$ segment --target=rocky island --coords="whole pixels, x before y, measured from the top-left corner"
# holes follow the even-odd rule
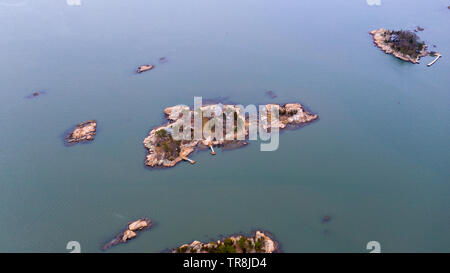
[[[179,247],[172,250],[172,253],[270,253],[279,252],[279,248],[277,243],[267,235],[260,231],[256,231],[254,235],[249,237],[242,235],[229,236],[222,241],[220,239],[216,242],[204,243],[197,241],[195,241],[189,244],[185,244]]]
[[[73,131],[65,137],[65,140],[68,144],[94,140],[94,139],[96,132],[97,122],[94,120],[91,120],[84,122],[77,125]]]
[[[410,31],[406,30],[395,31],[382,28],[371,31],[370,33],[373,37],[374,44],[387,54],[391,54],[398,58],[402,60],[407,61],[414,63],[419,63],[420,58],[428,55],[427,46],[424,42],[420,41],[420,38],[414,33]]]
[[[242,109],[236,105],[226,104],[227,105],[212,104],[203,106],[194,111],[189,106],[183,105],[179,105],[166,108],[164,112],[169,123],[151,130],[148,136],[144,139],[143,143],[148,152],[146,157],[145,164],[150,167],[172,167],[184,159],[194,165],[195,162],[187,157],[197,149],[211,149],[211,155],[216,154],[213,147],[234,148],[246,145],[249,131],[249,120],[245,118],[245,113],[242,113]],[[278,129],[283,129],[289,126],[301,126],[317,119],[318,115],[312,114],[305,110],[301,104],[297,103],[289,103],[284,105],[272,104],[263,105],[268,113],[266,120],[268,125],[263,125],[265,129],[269,130],[274,127]],[[187,129],[188,139],[173,138],[174,129],[178,131],[186,125],[185,115],[192,117],[199,117],[203,131],[206,126],[210,127],[211,132],[219,132],[211,122],[218,118],[222,118],[222,113],[215,117],[214,110],[218,108],[222,109],[224,122],[222,124],[223,127],[222,138],[216,138],[200,134],[200,137],[195,137],[195,133],[193,129],[194,121],[191,119],[187,121],[187,124],[191,123],[191,130]],[[279,108],[279,118],[277,122],[269,122],[271,118],[271,108],[275,106]],[[235,129],[230,132],[228,129],[230,124]],[[225,112],[234,114],[231,115],[225,115]],[[207,115],[204,113],[211,113]]]
[[[139,66],[136,72],[137,73],[139,74],[140,73],[151,70],[156,66],[152,65],[141,65],[143,66]]]
[[[151,227],[153,224],[151,220],[145,218],[141,218],[136,221],[129,223],[127,227],[124,231],[120,233],[112,240],[106,244],[101,249],[106,250],[116,245],[121,243],[125,243],[129,240],[135,238],[138,234],[140,232]]]

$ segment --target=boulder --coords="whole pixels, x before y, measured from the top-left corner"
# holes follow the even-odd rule
[[[137,234],[134,232],[130,230],[126,230],[123,234],[122,238],[122,242],[126,242],[129,239],[134,238]]]
[[[129,224],[128,229],[132,231],[140,230],[144,228],[148,227],[148,222],[146,220],[142,219],[141,219],[139,220],[138,220]]]

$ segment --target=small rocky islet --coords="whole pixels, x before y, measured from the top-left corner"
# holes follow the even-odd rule
[[[134,238],[142,231],[150,228],[153,226],[153,222],[149,219],[146,218],[142,218],[130,223],[129,223],[126,229],[118,234],[116,237],[102,247],[102,250],[106,250],[112,247],[121,243],[125,243]]]
[[[179,247],[172,249],[171,253],[270,253],[279,252],[279,244],[268,235],[261,231],[256,231],[253,235],[248,237],[243,235],[239,235],[229,236],[222,240],[214,241],[207,243],[203,243],[199,241],[195,241],[189,244],[184,244]]]
[[[155,68],[155,65],[151,64],[147,64],[139,66],[137,70],[136,71],[137,74],[143,73],[144,72],[149,71]],[[167,57],[164,56],[159,58],[159,64],[164,64],[168,62],[168,61]]]
[[[427,66],[430,66],[436,62],[442,55],[440,53],[432,51],[427,51],[427,45],[422,41],[416,33],[408,30],[398,30],[398,31],[381,28],[377,30],[373,30],[369,32],[373,38],[374,44],[387,54],[390,54],[404,61],[410,62],[415,64],[419,63],[420,58],[428,55],[437,57]],[[424,29],[418,26],[415,31],[423,31]]]
[[[148,153],[145,160],[145,165],[151,167],[172,167],[183,160],[187,161],[194,165],[195,162],[187,157],[197,149],[204,149],[209,147],[212,155],[216,154],[213,147],[240,147],[247,144],[246,140],[237,140],[238,133],[235,127],[234,135],[227,135],[226,126],[224,126],[223,138],[218,140],[209,138],[198,140],[175,140],[170,133],[175,129],[182,127],[184,122],[182,113],[190,112],[191,116],[200,115],[202,120],[202,127],[210,122],[215,118],[213,110],[217,107],[221,107],[224,113],[229,112],[234,113],[234,124],[241,124],[242,129],[241,133],[246,137],[248,136],[249,121],[245,119],[245,114],[241,113],[241,109],[236,105],[225,104],[225,105],[212,104],[203,106],[195,111],[188,106],[184,105],[180,105],[169,107],[164,110],[168,124],[151,129],[148,136],[144,139],[143,144]],[[319,115],[308,113],[300,103],[289,103],[284,105],[274,104],[269,104],[265,105],[268,113],[271,113],[271,107],[275,106],[279,107],[279,122],[269,123],[263,129],[269,129],[276,126],[280,129],[284,129],[288,126],[301,126],[317,119]],[[210,117],[205,117],[204,112],[211,113]]]
[[[151,70],[156,66],[152,65],[141,65],[143,66],[139,66],[136,72],[137,73],[139,74],[144,72],[147,71]]]
[[[83,142],[88,141],[93,141],[95,137],[96,133],[97,124],[96,120],[88,120],[77,125],[74,130],[65,137],[65,140],[67,144],[71,144]]]

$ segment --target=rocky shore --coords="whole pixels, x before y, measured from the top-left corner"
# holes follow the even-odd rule
[[[120,233],[112,240],[106,244],[101,249],[106,250],[116,245],[121,243],[125,243],[129,240],[135,238],[138,234],[140,232],[151,227],[153,224],[151,220],[145,218],[141,218],[136,221],[129,223],[127,227],[124,231]]]
[[[75,128],[70,134],[65,137],[66,142],[70,144],[71,143],[75,143],[94,140],[94,139],[96,132],[97,122],[94,120],[91,120],[78,124]]]
[[[418,41],[418,36],[412,36],[407,38],[409,39],[406,44],[406,45],[398,43],[395,37],[400,33],[409,33],[406,31],[402,32],[389,30],[382,28],[369,32],[373,37],[374,44],[387,54],[390,54],[402,60],[413,63],[419,63],[420,58],[428,55],[427,49],[427,45],[423,43]]]
[[[195,241],[189,244],[185,244],[179,247],[172,250],[172,253],[273,253],[279,251],[278,243],[276,242],[262,231],[256,231],[254,235],[249,237],[242,235],[229,236],[222,241],[220,239],[216,242],[203,243],[199,241]]]
[[[241,112],[240,108],[235,105],[221,105],[213,104],[211,105],[202,106],[199,110],[195,111],[189,107],[184,105],[179,105],[166,108],[164,112],[169,123],[151,130],[148,136],[144,139],[143,143],[148,152],[146,157],[145,164],[150,167],[172,167],[184,159],[194,165],[195,162],[187,157],[197,149],[211,149],[211,155],[215,154],[214,147],[240,147],[247,144],[247,140],[242,140],[248,138],[249,122]],[[206,126],[215,116],[213,114],[207,119],[203,113],[214,113],[215,107],[222,107],[223,113],[228,112],[234,113],[234,119],[225,119],[224,124],[228,122],[236,125],[234,132],[228,132],[223,128],[223,137],[219,139],[209,137],[205,139],[199,138],[195,139],[193,129],[191,132],[192,140],[175,140],[172,136],[172,132],[178,128],[183,127],[183,117],[182,113],[190,113],[192,118],[197,115],[201,115],[202,122],[202,126]],[[276,127],[283,129],[290,125],[295,126],[306,124],[318,118],[318,115],[312,114],[306,111],[300,103],[289,103],[284,105],[272,104],[265,105],[268,113],[270,113],[270,109],[275,105],[279,107],[279,122],[275,123],[268,122],[264,129]],[[268,121],[268,116],[265,116],[263,121]],[[238,123],[242,129],[237,131]],[[238,134],[244,137],[237,138]]]

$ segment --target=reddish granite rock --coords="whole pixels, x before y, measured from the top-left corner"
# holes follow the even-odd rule
[[[94,120],[91,120],[78,124],[75,128],[65,139],[67,143],[75,143],[94,140],[96,133],[97,122]]]
[[[153,65],[143,65],[139,67],[138,66],[137,73],[140,73],[151,70],[156,66]]]
[[[151,220],[146,218],[142,218],[135,221],[133,222],[128,224],[127,229],[120,233],[113,239],[102,247],[102,250],[106,250],[112,247],[121,243],[125,243],[131,239],[136,238],[139,233],[144,230],[150,228],[153,224]]]

